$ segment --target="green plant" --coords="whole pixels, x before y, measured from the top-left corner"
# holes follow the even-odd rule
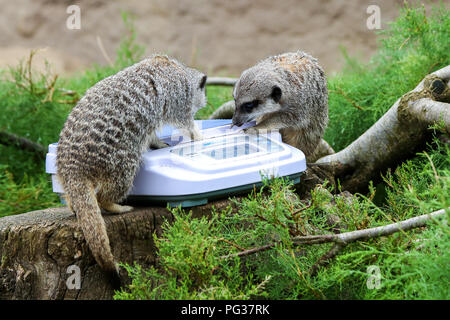
[[[220,255],[224,253],[221,243],[224,239],[216,236],[219,234],[220,218],[216,213],[209,220],[205,217],[198,219],[192,219],[192,215],[178,209],[172,209],[174,219],[173,223],[165,222],[163,227],[164,237],[154,238],[160,259],[157,267],[152,267],[145,271],[138,265],[131,266],[123,265],[133,280],[128,290],[117,292],[114,299],[234,299],[247,299],[259,293],[268,279],[258,282],[253,281],[252,275],[243,275],[239,272],[241,267],[238,259],[228,261],[221,259]]]
[[[6,169],[8,168],[0,164],[0,217],[17,214],[21,213],[60,205],[58,196],[52,192],[51,187],[46,177],[30,177],[25,175],[19,183],[16,182],[11,172]]]
[[[292,238],[300,236],[352,231],[386,225],[449,206],[449,193],[450,172],[449,168],[450,148],[435,138],[433,147],[412,160],[406,162],[385,177],[387,198],[386,204],[378,207],[372,200],[376,190],[372,187],[369,195],[356,194],[353,198],[334,197],[325,187],[314,189],[310,203],[304,203],[298,199],[290,184],[283,179],[266,180],[262,188],[254,191],[248,196],[234,202],[238,212],[232,213],[230,208],[220,213],[213,211],[209,220],[205,218],[197,219],[179,209],[175,210],[173,224],[165,223],[162,235],[154,240],[158,249],[159,263],[146,272],[136,265],[127,269],[134,283],[116,295],[116,299],[148,298],[181,299],[208,299],[225,298],[234,299],[263,297],[274,299],[449,299],[448,287],[449,235],[448,223],[442,220],[430,223],[426,229],[415,229],[385,237],[381,237],[349,244],[327,265],[318,264],[322,256],[331,249],[331,244],[297,246]],[[367,270],[372,266],[379,268],[381,288],[375,289],[366,284],[371,275]],[[249,249],[257,249],[258,254],[239,256],[232,255]],[[250,290],[252,294],[230,288],[253,288],[262,283],[258,291]],[[318,270],[316,275],[312,271],[315,266]],[[269,251],[263,248],[271,244]],[[222,297],[218,292],[227,292]]]

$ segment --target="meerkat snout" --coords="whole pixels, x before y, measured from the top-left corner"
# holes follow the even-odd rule
[[[235,88],[235,102],[236,108],[232,120],[233,125],[239,126],[252,121],[256,121],[256,125],[261,121],[264,115],[271,113],[280,111],[282,108],[281,97],[282,99],[282,90],[279,85],[274,84],[254,91],[246,90],[243,88]]]

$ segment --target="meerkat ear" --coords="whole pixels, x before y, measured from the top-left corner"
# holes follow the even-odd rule
[[[236,93],[239,81],[240,80],[236,81],[236,82],[233,87],[232,96],[235,101],[236,97]]]
[[[201,77],[199,88],[202,89],[204,88],[206,84],[207,76],[205,75],[203,75],[202,79]]]
[[[278,86],[274,86],[272,90],[271,97],[277,104],[280,100],[282,95],[282,91],[281,90]]]

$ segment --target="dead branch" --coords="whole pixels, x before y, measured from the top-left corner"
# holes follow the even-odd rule
[[[43,146],[30,140],[16,135],[8,132],[0,131],[0,143],[7,146],[15,146],[23,150],[35,153],[39,158],[44,159],[46,155],[47,149]]]
[[[103,45],[103,43],[100,37],[100,36],[97,35],[96,38],[97,44],[103,56],[107,62],[108,62],[109,66],[113,66],[114,64],[109,56],[106,51]]]
[[[337,254],[341,248],[340,247],[345,246],[350,243],[357,241],[365,241],[376,237],[387,236],[400,231],[405,231],[416,228],[425,226],[428,221],[432,220],[445,215],[446,213],[446,209],[442,209],[428,214],[426,214],[388,225],[367,229],[335,234],[301,236],[292,238],[292,240],[294,245],[307,245],[329,243],[335,243],[339,247],[334,247],[325,255],[319,259],[320,263]],[[268,250],[274,247],[282,242],[279,241],[259,247],[220,257],[222,259],[226,259],[234,257],[240,257]]]

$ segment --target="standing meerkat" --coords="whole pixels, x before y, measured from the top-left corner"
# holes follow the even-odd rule
[[[68,206],[76,215],[90,249],[97,262],[115,282],[115,287],[119,278],[118,267],[112,254],[104,221],[101,215],[101,208],[114,213],[129,212],[133,207],[119,205],[131,188],[140,163],[142,153],[150,147],[160,148],[168,146],[158,139],[155,132],[165,124],[173,125],[195,140],[200,139],[200,134],[194,122],[194,114],[206,104],[205,88],[206,84],[206,76],[199,71],[189,68],[175,60],[163,55],[154,55],[99,82],[88,90],[69,115],[60,134],[56,161],[58,177],[64,189]]]
[[[328,122],[328,96],[326,79],[323,71],[315,58],[303,52],[299,51],[294,53],[287,53],[267,58],[254,66],[244,71],[235,85],[233,92],[234,102],[225,104],[213,114],[210,118],[230,117],[232,113],[233,124],[239,126],[244,123],[256,120],[256,126],[246,129],[247,133],[255,133],[259,130],[264,129],[271,130],[275,129],[280,130],[283,142],[291,145],[303,151],[309,163],[315,161],[324,147],[322,138]]]

